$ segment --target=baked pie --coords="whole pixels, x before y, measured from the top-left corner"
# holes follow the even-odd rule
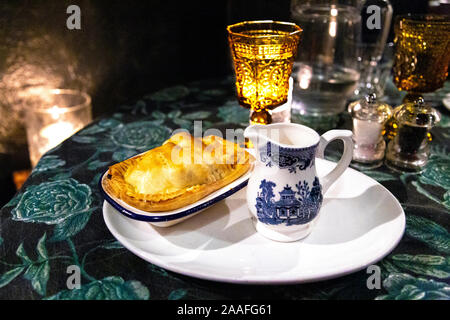
[[[209,194],[227,185],[249,171],[252,156],[239,145],[216,136],[209,136],[202,138],[194,137],[187,133],[178,133],[166,141],[161,146],[129,159],[111,166],[106,177],[103,181],[103,186],[107,192],[128,204],[138,209],[151,212],[168,211],[177,209],[193,203],[203,198]]]

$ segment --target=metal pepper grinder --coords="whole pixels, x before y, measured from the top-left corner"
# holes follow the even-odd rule
[[[398,127],[395,133],[395,137],[389,142],[386,155],[386,165],[394,170],[404,172],[421,172],[428,161],[431,137],[430,131],[440,120],[440,115],[438,111],[430,106],[424,103],[423,98],[419,98],[413,102],[408,102],[396,108],[393,115],[394,120]]]

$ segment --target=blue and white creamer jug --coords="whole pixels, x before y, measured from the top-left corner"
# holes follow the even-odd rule
[[[269,125],[254,125],[247,127],[243,135],[254,144],[255,164],[247,188],[247,202],[257,231],[268,238],[285,242],[295,241],[305,237],[310,233],[323,201],[323,196],[327,190],[345,170],[351,162],[353,149],[352,132],[348,130],[330,130],[321,136],[311,128],[302,125],[290,123],[278,123]],[[340,138],[344,143],[344,150],[342,158],[334,169],[323,177],[318,177],[316,172],[315,157],[323,158],[326,145],[331,141]]]

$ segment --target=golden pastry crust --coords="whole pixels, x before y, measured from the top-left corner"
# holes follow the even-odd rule
[[[114,165],[110,167],[107,176],[103,181],[103,187],[106,191],[130,205],[141,210],[150,212],[171,211],[191,204],[203,198],[209,194],[227,185],[249,171],[252,156],[236,144],[216,136],[208,136],[202,139],[193,137],[187,133],[178,133],[163,143],[163,145],[147,152]]]

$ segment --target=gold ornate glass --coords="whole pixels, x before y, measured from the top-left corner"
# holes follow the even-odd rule
[[[394,75],[394,82],[398,89],[407,91],[408,95],[405,98],[404,102],[413,102],[422,97],[422,93],[432,92],[442,87],[448,75],[448,67],[450,60],[450,20],[449,16],[439,15],[409,15],[407,16],[399,16],[396,21],[395,28],[395,37],[394,41],[396,45],[395,61],[393,69]]]
[[[269,111],[287,102],[289,87],[289,78],[292,70],[292,66],[297,53],[298,42],[302,31],[298,26],[292,23],[272,21],[254,21],[238,23],[227,27],[229,44],[232,54],[235,72],[237,94],[240,105],[252,110],[250,120],[250,124],[271,124],[271,116]]]

